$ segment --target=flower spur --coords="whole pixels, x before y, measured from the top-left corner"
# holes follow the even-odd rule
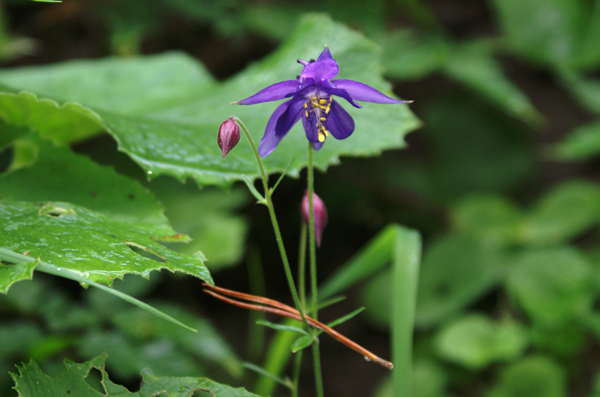
[[[296,80],[289,80],[274,84],[243,100],[232,102],[232,104],[249,105],[290,98],[278,106],[268,121],[265,132],[259,147],[259,156],[265,156],[271,153],[295,124],[301,118],[308,139],[315,150],[320,150],[330,133],[335,139],[347,139],[354,131],[355,127],[354,120],[334,98],[336,96],[343,98],[356,108],[363,107],[354,101],[362,101],[386,104],[408,103],[413,102],[394,99],[365,84],[356,81],[342,79],[332,80],[337,76],[339,69],[337,62],[332,58],[328,47],[326,47],[317,60],[304,61],[299,59],[298,62],[305,67]]]

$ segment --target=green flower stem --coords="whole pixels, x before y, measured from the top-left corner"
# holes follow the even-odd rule
[[[262,161],[257,148],[248,130],[241,120],[235,116],[233,116],[236,121],[240,126],[249,142],[254,153],[259,167],[264,188],[265,202],[268,208],[280,253],[284,267],[284,269],[296,308],[297,308],[309,333],[314,334],[306,319],[303,308],[300,301],[294,281],[280,230],[276,217],[272,201],[271,194],[272,193],[268,186],[268,182]]]
[[[301,222],[301,226],[299,247],[298,270],[298,274],[300,295],[300,299],[303,307],[306,307],[306,288],[305,284],[306,272],[306,244],[307,228],[303,221]]]
[[[122,292],[102,284],[92,281],[73,270],[62,268],[56,266],[42,261],[41,260],[34,270],[76,281],[80,283],[87,284],[107,292],[137,306],[151,313],[172,323],[176,324],[193,332],[198,332],[197,330],[185,324],[149,305],[133,297]],[[0,259],[11,263],[34,262],[36,259],[2,248],[0,248]]]
[[[308,142],[308,180],[309,214],[309,236],[310,258],[312,305],[312,314],[314,319],[318,321],[318,307],[317,284],[316,257],[316,244],[315,237],[314,214],[313,196],[314,186],[313,148],[311,142]],[[320,397],[324,396],[323,384],[321,370],[319,346],[319,341],[316,336],[312,346],[316,380],[317,394]]]
[[[292,397],[298,397],[299,389],[300,372],[301,368],[302,358],[303,353],[304,352],[300,351],[295,354],[294,372],[293,377],[293,382]]]

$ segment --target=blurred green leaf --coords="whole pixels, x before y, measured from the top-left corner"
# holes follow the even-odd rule
[[[449,235],[439,239],[431,245],[425,252],[419,281],[416,322],[419,327],[430,327],[456,313],[491,289],[499,281],[501,273],[501,264],[504,258],[499,250],[483,245],[475,240],[460,236]]]
[[[549,352],[560,358],[569,358],[577,356],[586,342],[587,334],[583,326],[577,320],[555,324],[557,325],[546,325],[535,322],[529,327],[531,339],[531,343],[534,348]],[[583,320],[584,323],[591,316],[587,316]]]
[[[248,392],[244,389],[235,389],[215,382],[205,378],[198,378],[156,377],[148,373],[142,373],[143,379],[141,389],[136,393],[131,393],[124,387],[110,381],[104,369],[107,354],[102,355],[82,364],[78,364],[65,359],[66,370],[54,378],[45,375],[34,361],[17,367],[19,374],[11,374],[16,384],[15,389],[23,396],[59,395],[61,396],[70,394],[79,397],[119,396],[123,397],[127,396],[146,397],[156,396],[163,393],[183,397],[191,397],[196,390],[209,392],[220,397],[252,397],[257,395]],[[86,380],[93,368],[101,372],[102,376],[102,385],[105,394],[96,391],[90,387]]]
[[[124,378],[133,378],[138,376],[141,370],[146,368],[158,376],[192,376],[206,373],[204,368],[192,355],[177,347],[174,341],[162,338],[145,341],[133,338],[116,331],[107,331],[93,330],[80,339],[78,351],[81,356],[89,357],[106,352],[111,358],[107,363],[108,368]]]
[[[600,188],[595,183],[579,180],[570,180],[553,188],[543,197],[531,209],[529,214],[518,230],[520,239],[523,244],[548,245],[569,240],[585,231],[600,221]]]
[[[579,127],[569,133],[564,139],[553,146],[550,152],[553,158],[562,161],[577,161],[584,160],[600,155],[600,122],[593,123]]]
[[[509,361],[520,356],[528,346],[528,335],[525,327],[519,323],[512,321],[502,321],[495,323],[486,316],[478,314],[469,314],[446,325],[439,330],[433,343],[437,355],[442,358],[461,365],[472,370],[479,370],[496,361]]]
[[[3,244],[6,249],[18,252],[28,252],[32,258],[39,258],[60,268],[73,271],[90,280],[111,284],[113,278],[119,278],[128,273],[140,274],[147,277],[152,270],[167,269],[193,275],[211,283],[211,275],[201,261],[193,257],[185,256],[169,250],[156,241],[166,237],[156,235],[153,227],[142,223],[120,222],[81,207],[65,203],[49,203],[42,206],[28,203],[12,202],[2,202],[0,206],[0,226],[3,230]]]
[[[561,67],[571,64],[578,54],[580,42],[585,25],[587,12],[584,1],[578,0],[530,0],[525,2],[520,0],[493,0],[492,3],[496,9],[500,25],[506,37],[508,44],[523,57],[539,62]]]
[[[158,235],[172,235],[176,234],[163,213],[163,207],[150,192],[136,181],[116,173],[114,169],[96,164],[86,157],[74,154],[70,149],[40,140],[32,141],[16,141],[25,142],[33,146],[37,154],[34,164],[0,176],[0,184],[1,200],[39,202],[56,201],[69,202],[103,214],[115,220],[126,223],[142,223],[147,225],[147,230]]]
[[[229,102],[244,98],[271,84],[292,78],[301,71],[295,59],[316,57],[327,43],[341,66],[340,78],[359,80],[389,93],[389,88],[381,78],[377,46],[359,34],[319,14],[304,17],[290,38],[274,54],[219,86],[198,64],[182,54],[168,54],[132,59],[107,59],[96,61],[76,61],[58,65],[4,71],[0,73],[0,80],[16,89],[0,88],[0,117],[13,124],[30,126],[45,136],[64,141],[83,138],[103,129],[111,133],[119,143],[119,149],[127,154],[145,170],[151,178],[164,173],[182,180],[189,176],[201,185],[212,184],[226,186],[246,175],[255,179],[258,174],[252,151],[246,144],[236,148],[236,157],[223,158],[214,140],[218,127],[233,112],[242,119],[258,142],[276,105],[272,104],[231,107]],[[357,128],[351,140],[338,141],[332,140],[316,155],[315,166],[325,170],[328,165],[338,163],[340,156],[368,156],[378,154],[383,150],[404,147],[403,136],[420,124],[405,105],[380,105],[366,103],[362,109],[349,109],[355,120]],[[274,153],[263,159],[269,172],[281,172],[286,169],[291,158],[299,156],[288,174],[295,177],[306,164],[305,148],[306,138],[299,123]],[[53,99],[40,100],[30,92]],[[319,31],[320,40],[314,41],[314,31]],[[369,131],[378,131],[375,139]],[[48,123],[49,116],[56,122]],[[32,91],[17,94],[21,90]]]
[[[590,311],[593,300],[592,285],[592,267],[583,255],[573,248],[560,246],[537,250],[527,251],[516,256],[511,262],[507,286],[509,291],[527,314],[534,320],[548,326],[558,325],[572,319],[577,319]]]
[[[536,127],[543,121],[543,117],[532,104],[525,94],[507,78],[500,66],[493,57],[494,43],[487,40],[481,40],[453,46],[447,61],[443,67],[444,72],[452,78],[464,84],[496,105],[508,114]]]
[[[552,359],[542,356],[530,356],[502,370],[498,384],[491,390],[484,395],[487,397],[565,397],[567,383],[565,370]]]
[[[229,345],[207,320],[201,318],[173,305],[161,304],[156,304],[152,306],[198,330],[196,334],[176,325],[162,320],[145,311],[134,309],[124,310],[111,317],[111,321],[124,333],[139,340],[156,340],[170,343],[178,348],[181,353],[187,355],[193,355],[200,358],[203,363],[209,362],[222,367],[233,377],[241,377],[242,369],[242,363]]]
[[[425,170],[431,187],[432,201],[452,202],[470,192],[501,192],[513,189],[529,178],[533,169],[533,158],[529,139],[525,131],[492,108],[473,97],[453,92],[432,102],[425,117],[425,121],[431,152],[431,160]]]
[[[416,80],[424,77],[443,68],[452,52],[450,44],[441,37],[434,35],[423,35],[418,33],[412,29],[404,29],[390,32],[386,32],[380,37],[378,41],[383,48],[383,53],[382,62],[385,69],[385,74],[391,77],[404,80]]]
[[[466,196],[454,205],[451,211],[452,226],[457,233],[462,234],[486,244],[494,246],[504,246],[516,240],[517,236],[518,227],[523,218],[523,214],[510,202],[501,196],[492,194],[473,194]]]
[[[448,376],[441,365],[432,360],[417,359],[414,363],[412,377],[412,385],[411,396],[416,397],[442,397],[446,396],[445,390]],[[396,397],[390,377],[379,386],[375,394],[376,397]]]
[[[571,91],[574,96],[582,106],[596,114],[600,114],[600,82],[598,79],[588,78],[570,70],[561,70],[559,75],[560,75],[562,85],[568,90]]]

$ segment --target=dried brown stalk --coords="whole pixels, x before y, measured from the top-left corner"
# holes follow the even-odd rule
[[[243,308],[271,313],[285,317],[291,318],[302,322],[302,318],[298,310],[282,303],[271,299],[242,293],[211,285],[204,283],[205,292],[219,299],[229,303]],[[375,362],[383,366],[388,369],[392,369],[394,365],[390,362],[382,359],[346,337],[324,324],[305,315],[308,324],[325,332],[335,339],[364,356],[367,360]],[[244,302],[229,298],[222,295],[226,295],[252,302],[260,303],[262,305],[257,305]]]

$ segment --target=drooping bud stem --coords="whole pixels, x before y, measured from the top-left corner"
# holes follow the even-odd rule
[[[323,232],[327,224],[328,218],[326,208],[322,200],[313,192],[313,203],[314,219],[315,235],[317,246],[320,246]],[[309,226],[310,213],[309,212],[309,201],[308,190],[305,190],[301,205],[301,210],[304,223]]]
[[[224,157],[236,146],[240,139],[240,128],[236,121],[231,117],[224,121],[219,128],[218,135],[218,145],[222,152],[222,156]]]

